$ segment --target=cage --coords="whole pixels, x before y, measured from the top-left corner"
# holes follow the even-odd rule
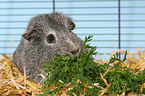
[[[110,52],[116,50],[112,44],[121,49],[124,50],[135,52],[137,48],[144,48],[145,46],[145,37],[144,39],[145,33],[144,34],[145,24],[145,18],[144,20],[145,12],[144,14],[145,6],[145,1],[143,0],[52,0],[22,0],[24,1],[16,0],[1,0],[0,3],[1,6],[0,11],[1,9],[0,18],[0,51],[1,55],[3,53],[8,55],[12,55],[12,54],[16,48],[19,43],[21,36],[22,33],[24,33],[26,27],[29,20],[34,16],[38,14],[46,13],[50,13],[54,11],[62,12],[67,15],[73,18],[74,22],[76,23],[76,27],[74,31],[73,32],[79,36],[84,41],[84,37],[89,35],[93,35],[93,39],[90,43],[94,46],[97,46],[97,50],[99,55],[102,54],[110,54]],[[10,52],[9,46],[10,46],[12,42],[12,51]],[[104,59],[108,57],[104,56]]]

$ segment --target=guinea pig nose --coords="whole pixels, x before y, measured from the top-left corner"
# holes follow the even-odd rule
[[[72,55],[73,55],[77,54],[80,50],[78,48],[77,50],[73,50],[71,51]]]

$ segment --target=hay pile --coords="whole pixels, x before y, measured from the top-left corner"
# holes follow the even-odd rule
[[[24,71],[24,75],[21,73],[12,61],[12,60],[11,56],[8,56],[4,54],[2,54],[2,56],[0,58],[0,96],[4,96],[6,95],[13,96],[17,95],[18,96],[35,96],[36,94],[40,94],[40,91],[42,87],[43,86],[37,83],[38,82],[34,83],[29,81],[29,77],[27,76],[26,75]],[[125,60],[125,64],[120,63],[120,66],[127,66],[129,68],[142,71],[145,70],[145,50],[141,52],[139,49],[136,53],[128,52],[128,56],[129,55],[126,61]],[[109,62],[109,60],[103,60],[100,55],[100,57],[101,61],[95,60],[96,63],[103,64],[107,62]],[[57,96],[66,96],[65,92],[70,88],[64,88],[63,92]],[[125,54],[125,51],[118,49],[119,52]],[[110,56],[110,58],[116,53],[114,52],[112,52]],[[116,61],[111,65],[114,65],[118,63],[120,61]],[[122,93],[122,96],[126,95],[124,94],[126,93]],[[145,87],[145,82],[144,85]],[[141,95],[143,96],[143,94]]]
[[[126,67],[125,66],[129,68],[134,70],[138,70],[142,71],[145,70],[145,50],[141,51],[140,49],[136,49],[138,50],[134,53],[130,52],[127,52],[127,56],[128,54],[127,59],[123,65],[121,62],[120,66]],[[99,62],[96,58],[95,62],[100,64],[104,64],[109,62],[109,60],[103,60],[101,57],[101,56],[98,57],[102,60],[100,61]],[[110,60],[112,56],[116,54],[115,53],[118,51],[112,51],[110,56]],[[120,53],[125,54],[125,51],[119,50],[121,49],[116,48]],[[112,65],[116,65],[119,61],[116,60]],[[107,54],[101,54],[104,55],[109,55]]]
[[[38,94],[42,86],[42,85],[35,83],[29,81],[27,76],[25,75],[27,74],[22,75],[22,74],[16,67],[12,61],[12,60],[11,56],[8,56],[4,54],[2,54],[0,62],[0,96],[7,96],[5,95],[12,96],[17,96],[15,95],[20,96],[35,96],[35,94]]]

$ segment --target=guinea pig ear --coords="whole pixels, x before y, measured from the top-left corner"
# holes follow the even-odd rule
[[[28,32],[23,34],[22,37],[29,41],[32,39],[37,38],[38,38],[38,34],[36,32],[37,29],[35,28],[33,29],[32,29]]]
[[[76,25],[75,24],[73,21],[69,20],[68,23],[68,28],[70,31],[74,29]]]

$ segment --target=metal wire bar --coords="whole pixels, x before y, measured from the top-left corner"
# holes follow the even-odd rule
[[[47,0],[43,0],[41,1],[42,0],[36,1],[28,1],[22,0],[24,1],[0,1],[0,3],[39,3],[52,2]],[[68,0],[60,0],[56,2],[102,2],[102,0],[70,0],[66,1]],[[121,0],[124,1],[145,1],[143,0]],[[117,1],[115,0],[103,0],[104,1]]]
[[[74,16],[88,16],[91,15],[89,16],[94,15],[118,15],[118,13],[87,13],[83,14],[67,14],[65,15]],[[0,14],[0,16],[33,16],[38,14]],[[121,15],[145,15],[145,13],[121,13]]]
[[[55,0],[53,0],[53,12],[55,12]]]
[[[121,1],[119,0],[118,1],[118,48],[121,49],[121,3],[120,5]],[[119,52],[119,54],[119,60],[121,57]]]
[[[74,29],[103,29],[101,30],[108,29],[117,29],[119,27],[77,27]],[[25,29],[25,27],[0,27],[0,29]],[[136,27],[120,27],[123,29],[128,28],[132,28],[136,29],[137,28],[141,28],[145,29],[145,27],[138,27],[134,26]]]
[[[55,0],[53,0],[53,9],[98,9],[102,8],[100,9],[108,8],[106,9],[110,8],[109,9],[115,8],[119,8],[117,6],[111,7],[110,6],[106,7],[107,6],[99,7],[94,7],[96,6],[90,7],[55,7]],[[23,10],[28,9],[52,9],[52,7],[17,7],[15,8],[0,8],[0,10],[22,10],[25,9]],[[120,7],[123,8],[145,8],[145,6],[122,6],[124,7]]]
[[[76,22],[118,22],[118,20],[73,20]],[[0,21],[0,23],[27,23],[29,21]],[[145,20],[119,20],[122,22],[145,22]]]

